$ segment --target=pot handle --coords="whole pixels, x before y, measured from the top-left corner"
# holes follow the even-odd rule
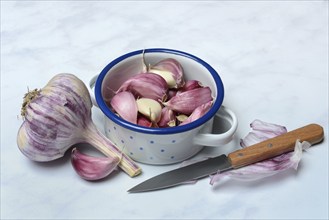
[[[98,105],[96,101],[95,96],[94,89],[96,81],[98,77],[98,75],[95,75],[95,76],[91,78],[87,87],[90,94],[91,100],[94,106],[98,107]]]
[[[221,106],[221,107],[218,111],[214,117],[212,127],[212,133],[203,133],[202,131],[194,137],[194,143],[198,145],[208,146],[215,147],[219,147],[224,145],[228,143],[232,140],[235,133],[238,125],[238,121],[236,116],[234,112],[224,106]]]

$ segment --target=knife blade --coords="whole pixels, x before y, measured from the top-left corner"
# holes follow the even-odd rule
[[[220,172],[224,172],[233,169],[235,169],[268,159],[272,158],[281,154],[289,152],[294,150],[296,140],[302,141],[306,141],[313,145],[322,141],[324,137],[323,128],[317,124],[310,124],[305,126],[259,143],[230,153],[226,156],[225,154],[198,162],[166,172],[151,178],[143,182],[128,190],[129,193],[134,193],[158,190],[179,185],[187,181],[198,179]]]

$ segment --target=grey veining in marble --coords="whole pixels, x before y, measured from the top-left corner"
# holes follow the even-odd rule
[[[298,172],[292,170],[257,182],[240,182],[229,180],[211,186],[207,178],[193,185],[185,185],[166,190],[140,194],[128,194],[126,190],[146,179],[160,173],[177,167],[179,165],[161,166],[141,165],[144,174],[132,179],[120,171],[100,182],[88,182],[79,178],[71,167],[69,153],[62,159],[48,163],[31,162],[21,154],[16,145],[16,135],[22,120],[18,118],[22,97],[28,88],[42,88],[55,73],[66,72],[74,73],[86,83],[112,60],[125,53],[139,49],[157,47],[170,48],[185,51],[204,59],[218,71],[225,85],[225,95],[224,104],[232,109],[238,116],[239,126],[234,140],[224,148],[207,148],[197,156],[208,156],[231,152],[239,147],[239,140],[249,132],[249,123],[257,118],[266,121],[284,125],[290,130],[314,122],[322,125],[328,134],[328,1],[106,1],[1,1],[1,219],[328,219],[328,139],[304,153]],[[102,116],[98,108],[93,108],[93,120],[102,129]]]

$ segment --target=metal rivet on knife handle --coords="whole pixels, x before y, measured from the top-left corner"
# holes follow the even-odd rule
[[[313,145],[322,141],[324,134],[323,129],[320,125],[316,124],[310,124],[308,125],[271,139],[254,145],[250,147],[244,148],[228,154],[228,157],[231,163],[233,168],[238,168],[244,166],[277,156],[284,153],[289,152],[294,150],[295,144],[297,140],[302,141],[300,142],[306,141]]]

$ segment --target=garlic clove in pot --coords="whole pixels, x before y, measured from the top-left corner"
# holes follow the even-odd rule
[[[116,93],[118,93],[124,91],[129,91],[135,95],[137,97],[141,97],[148,98],[156,100],[165,100],[166,98],[166,94],[168,87],[166,81],[160,76],[156,74],[152,73],[139,73],[130,78],[122,84]]]
[[[141,98],[136,101],[137,103],[138,111],[145,116],[149,118],[152,122],[156,123],[160,121],[162,108],[160,104],[160,103],[152,99],[146,98]]]
[[[181,92],[191,90],[198,88],[199,88],[203,87],[201,82],[197,80],[188,80],[184,85],[179,91]]]
[[[185,82],[184,79],[183,73],[183,69],[180,63],[176,60],[171,58],[167,58],[167,59],[162,60],[154,65],[149,67],[148,70],[149,72],[157,74],[161,76],[165,79],[167,83],[169,88],[179,88],[183,86]]]
[[[191,114],[188,118],[187,118],[180,124],[178,125],[184,125],[192,122],[200,118],[206,114],[208,112],[212,105],[212,101],[209,101],[209,102],[202,105],[196,108]]]
[[[153,127],[153,124],[151,120],[143,115],[139,115],[137,119],[137,124],[141,126],[148,127]]]
[[[190,114],[199,106],[213,100],[212,96],[211,95],[211,91],[209,87],[201,87],[203,88],[198,88],[191,90],[190,90],[177,94],[168,101],[163,103],[163,105],[168,107],[173,110],[177,112],[189,115]]]
[[[72,150],[71,157],[71,163],[74,169],[80,177],[86,180],[99,180],[106,177],[107,176],[115,170],[120,162],[120,158],[118,157],[96,157],[87,155],[82,153],[75,148]]]
[[[119,116],[128,121],[135,124],[137,123],[137,112],[138,114],[137,104],[135,98],[132,93],[131,93],[127,91],[123,91],[116,94],[115,95],[111,100],[111,105],[114,110]]]
[[[162,108],[160,121],[158,122],[158,126],[161,127],[171,127],[176,126],[176,118],[174,112],[170,108],[166,107]]]

